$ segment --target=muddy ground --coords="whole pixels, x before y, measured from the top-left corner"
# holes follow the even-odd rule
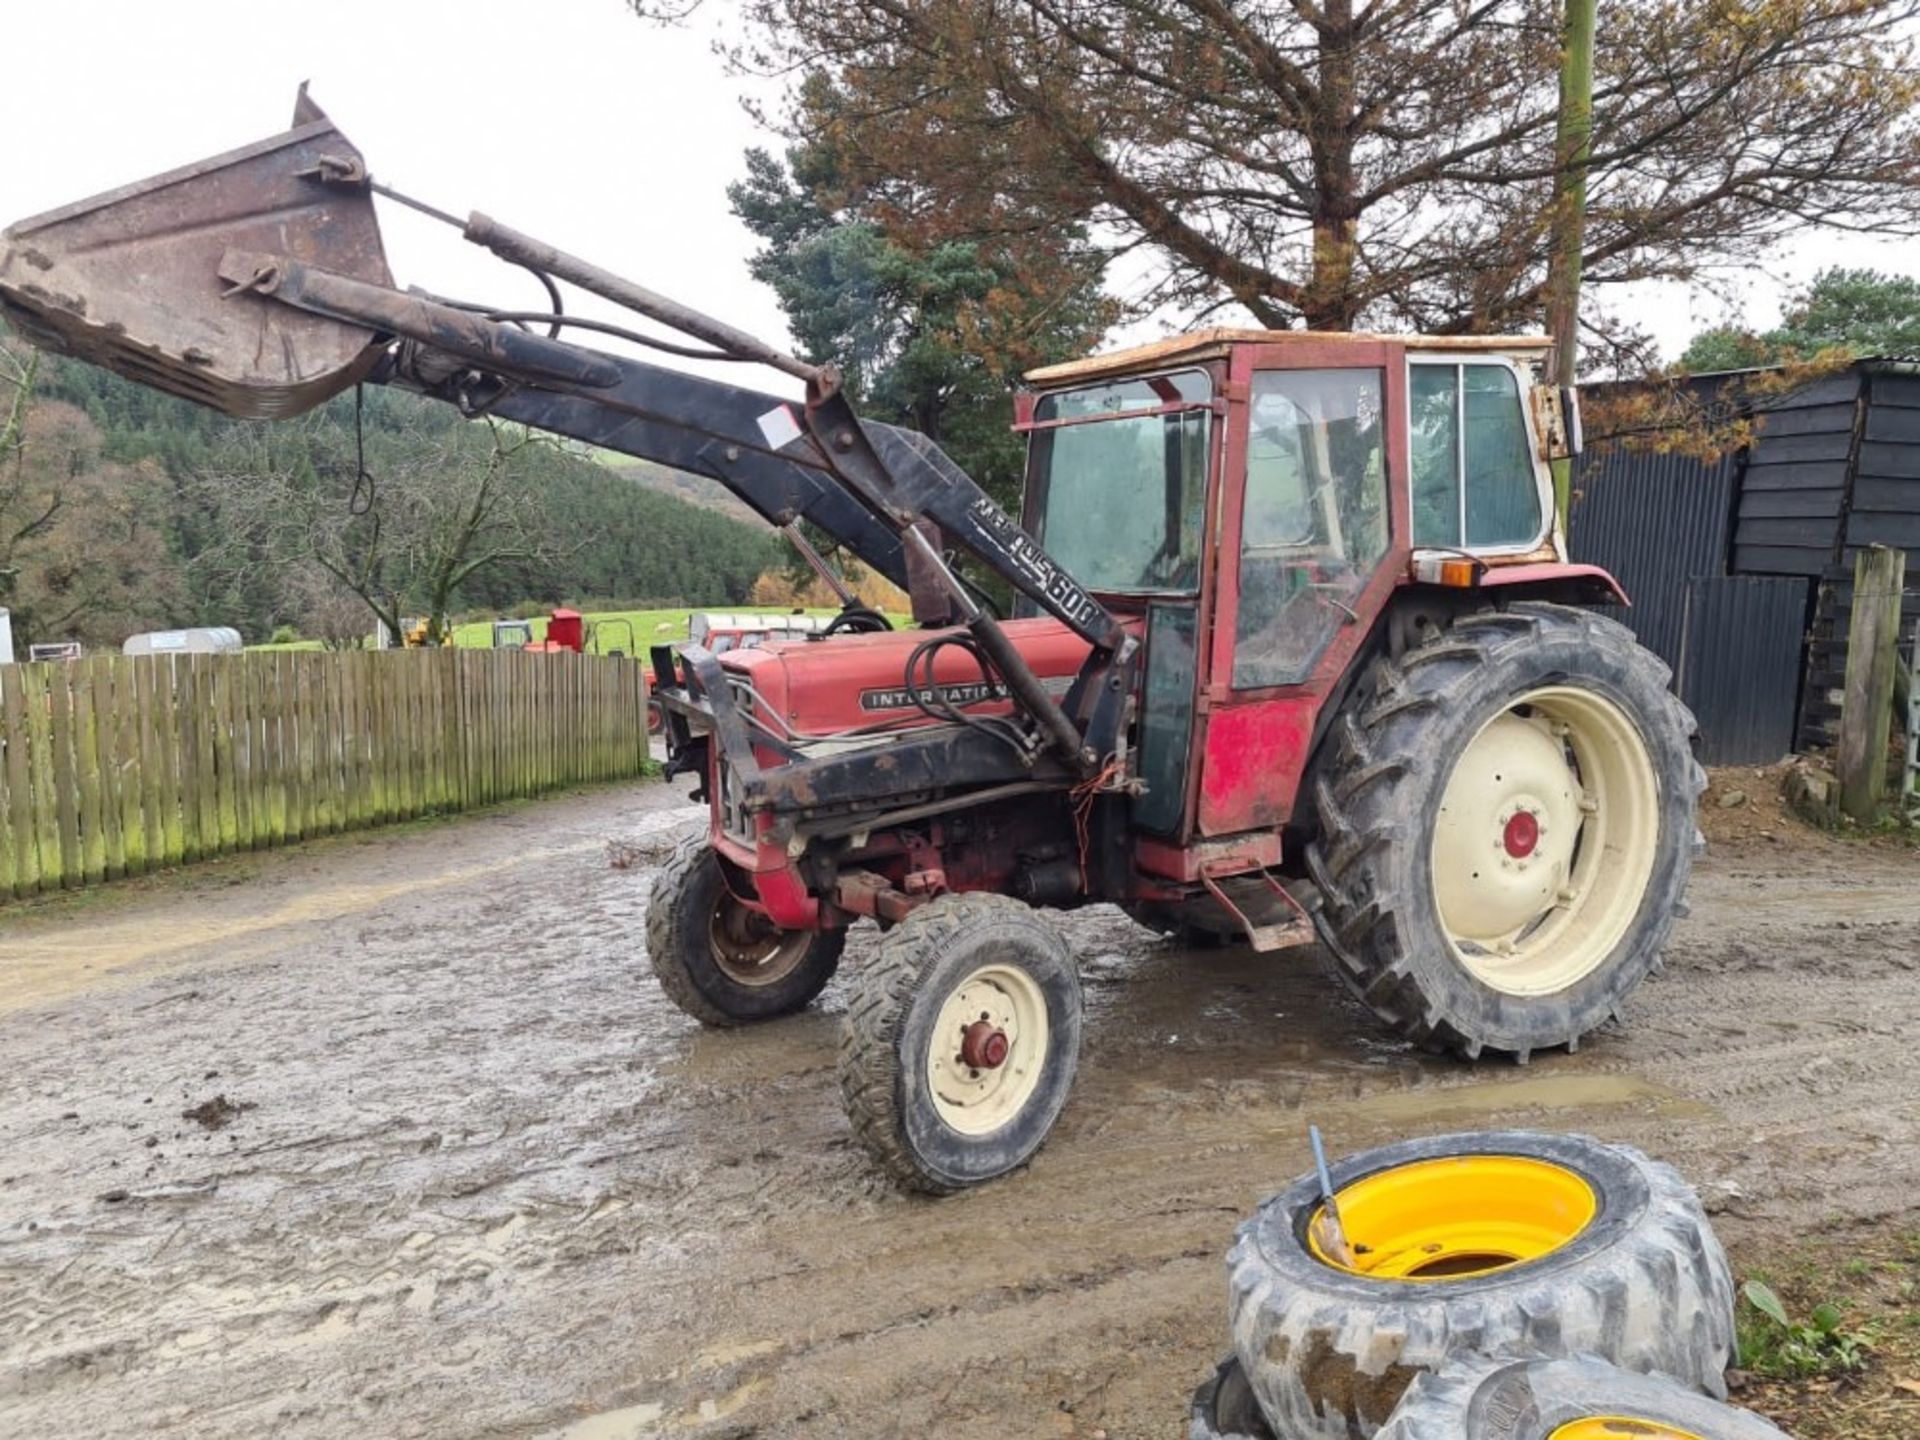
[[[1222,1255],[1237,1219],[1306,1164],[1303,1124],[1311,1117],[1344,1149],[1413,1133],[1508,1123],[1585,1131],[1642,1145],[1685,1170],[1736,1247],[1913,1225],[1920,1200],[1920,864],[1912,852],[1794,837],[1751,836],[1705,856],[1669,967],[1576,1055],[1473,1067],[1409,1053],[1335,992],[1314,957],[1182,952],[1105,909],[1070,917],[1092,1007],[1080,1085],[1052,1141],[1027,1173],[938,1203],[892,1193],[851,1145],[832,1061],[844,978],[813,1013],[746,1033],[705,1033],[661,999],[637,950],[651,869],[608,866],[609,838],[646,848],[695,817],[669,789],[617,789],[229,863],[0,916],[0,1434],[37,1437],[463,1436],[621,1440],[641,1436],[1176,1437],[1187,1397],[1225,1343]]]

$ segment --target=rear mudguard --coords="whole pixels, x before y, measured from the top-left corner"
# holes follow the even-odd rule
[[[1510,566],[1489,566],[1480,577],[1477,588],[1501,590],[1500,599],[1538,598],[1588,604],[1615,604],[1630,606],[1631,602],[1627,594],[1610,572],[1597,565],[1554,561]]]

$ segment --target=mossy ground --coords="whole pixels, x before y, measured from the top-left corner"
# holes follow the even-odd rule
[[[1774,1327],[1744,1299],[1739,1301],[1742,1349],[1750,1367],[1732,1401],[1767,1416],[1797,1440],[1891,1440],[1920,1434],[1920,1220],[1910,1216],[1904,1225],[1803,1239],[1786,1246],[1737,1247],[1732,1258],[1741,1281],[1759,1277],[1779,1295],[1793,1321],[1804,1322],[1818,1305],[1830,1303],[1841,1311],[1841,1329],[1865,1343],[1865,1364],[1856,1371],[1790,1376],[1772,1344]]]

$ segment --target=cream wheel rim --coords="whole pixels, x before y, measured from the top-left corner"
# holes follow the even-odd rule
[[[960,1134],[976,1137],[995,1132],[1015,1118],[1035,1093],[1048,1059],[1049,1031],[1046,998],[1039,984],[1023,968],[993,963],[974,970],[959,983],[941,1005],[926,1056],[929,1088],[935,1110],[945,1124]]]
[[[1453,955],[1477,980],[1506,995],[1535,996],[1560,992],[1601,968],[1632,926],[1652,877],[1659,835],[1659,782],[1645,739],[1620,706],[1594,691],[1557,685],[1527,692],[1482,726],[1462,751],[1447,781],[1434,831],[1431,870],[1440,923]]]

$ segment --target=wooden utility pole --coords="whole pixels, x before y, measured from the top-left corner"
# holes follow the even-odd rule
[[[1547,323],[1554,345],[1555,383],[1572,386],[1577,375],[1579,298],[1581,289],[1587,171],[1591,150],[1593,69],[1597,0],[1565,0],[1554,194],[1550,222],[1547,288]],[[1562,459],[1552,464],[1556,509],[1560,526],[1566,526],[1571,492],[1571,461]]]
[[[1848,641],[1842,709],[1835,759],[1842,813],[1863,825],[1877,825],[1887,786],[1889,730],[1895,686],[1906,556],[1902,549],[1873,545],[1857,556]]]

